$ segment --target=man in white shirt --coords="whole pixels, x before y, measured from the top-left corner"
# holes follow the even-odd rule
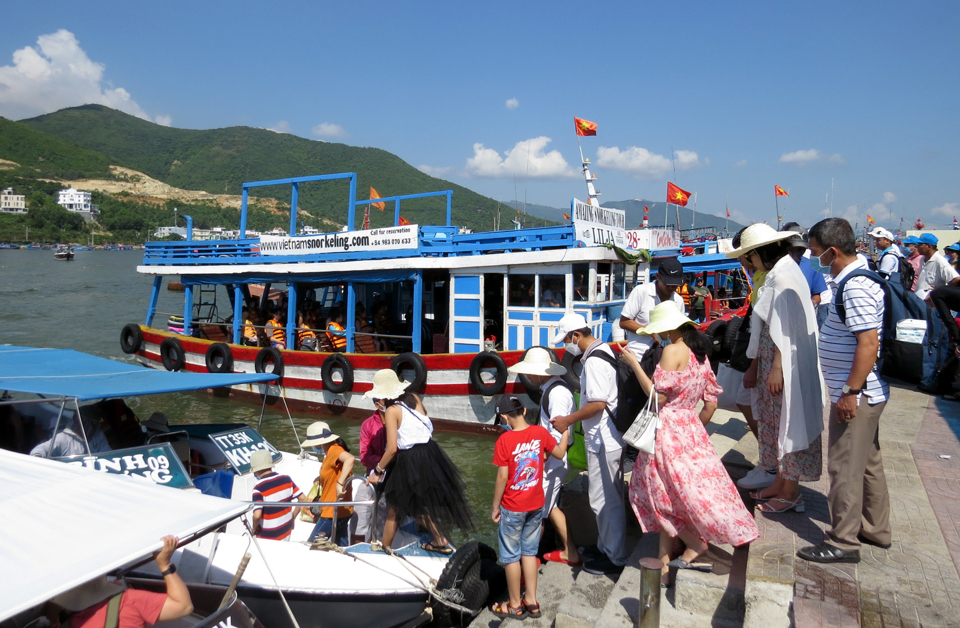
[[[868,234],[875,239],[878,252],[877,264],[878,273],[887,280],[892,273],[899,272],[899,259],[902,255],[899,249],[894,244],[894,236],[890,231],[881,227],[877,227]]]
[[[103,432],[99,426],[99,415],[96,410],[89,407],[85,407],[80,419],[74,418],[72,424],[58,433],[49,440],[38,444],[30,451],[30,455],[48,458],[54,458],[104,452],[111,449]]]
[[[616,360],[609,346],[593,336],[583,316],[578,314],[566,314],[559,322],[559,328],[552,344],[565,343],[565,351],[582,356],[580,409],[567,416],[558,416],[553,419],[554,427],[561,433],[575,422],[582,422],[583,426],[588,468],[588,495],[591,507],[597,518],[598,538],[596,549],[588,548],[581,552],[585,571],[596,574],[620,574],[627,560],[626,541],[626,524],[623,491],[624,482],[620,472],[620,462],[623,445],[621,434],[614,425],[613,418],[617,412],[618,395],[617,370],[610,361]],[[593,354],[606,353],[608,358],[589,359]]]
[[[682,266],[676,258],[668,258],[661,262],[655,281],[635,287],[631,292],[621,312],[619,324],[624,331],[627,341],[627,348],[633,350],[639,361],[654,342],[653,337],[636,333],[649,323],[649,315],[653,308],[663,301],[671,299],[677,304],[681,312],[685,313],[683,298],[676,290],[681,285],[683,278]]]
[[[830,393],[828,469],[830,480],[828,502],[832,527],[819,545],[802,548],[796,553],[801,559],[823,563],[859,563],[862,543],[888,549],[891,543],[890,504],[879,444],[879,421],[889,395],[889,387],[879,374],[876,363],[881,346],[885,305],[883,287],[870,277],[851,276],[855,271],[867,269],[867,265],[857,257],[854,232],[848,221],[838,218],[828,218],[816,224],[810,231],[810,250],[844,288],[830,308],[830,313],[820,332],[819,355],[824,378]],[[844,309],[842,318],[837,307]]]
[[[922,233],[916,248],[925,260],[920,272],[914,292],[922,299],[927,299],[931,291],[944,286],[955,286],[960,284],[960,274],[953,268],[945,257],[937,251],[938,243],[938,238],[931,233]]]

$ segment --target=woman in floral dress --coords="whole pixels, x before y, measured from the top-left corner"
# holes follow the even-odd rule
[[[644,532],[660,531],[659,555],[664,564],[662,584],[669,585],[669,566],[709,570],[709,565],[697,565],[696,560],[706,552],[709,543],[739,546],[755,540],[760,534],[753,518],[746,508],[714,449],[705,428],[717,407],[717,396],[721,391],[706,355],[708,344],[706,338],[671,300],[660,304],[652,310],[649,324],[639,332],[657,337],[668,336],[671,343],[664,347],[663,355],[651,382],[629,350],[620,354],[632,367],[644,391],[649,395],[655,386],[660,406],[660,421],[654,454],[639,452],[631,478],[630,497],[633,509]],[[670,562],[670,553],[678,536],[686,547],[679,559]],[[698,415],[696,407],[702,399],[704,406]]]

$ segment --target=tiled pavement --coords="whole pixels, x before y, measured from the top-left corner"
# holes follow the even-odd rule
[[[862,562],[856,565],[822,565],[795,558],[797,548],[820,542],[829,518],[827,506],[826,441],[824,437],[824,472],[820,481],[802,485],[807,512],[772,515],[756,514],[762,537],[751,545],[747,572],[748,580],[794,585],[793,621],[797,627],[828,626],[901,627],[916,626],[960,626],[960,416],[960,403],[945,402],[904,387],[892,387],[891,399],[881,418],[880,434],[885,473],[891,497],[893,545],[888,551],[865,545],[861,550]],[[753,439],[747,436],[737,448],[741,450]]]

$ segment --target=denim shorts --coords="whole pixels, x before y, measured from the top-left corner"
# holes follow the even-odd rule
[[[521,556],[537,556],[541,534],[542,514],[542,509],[528,512],[514,512],[501,508],[501,518],[499,522],[498,534],[500,562],[504,565],[520,561]]]

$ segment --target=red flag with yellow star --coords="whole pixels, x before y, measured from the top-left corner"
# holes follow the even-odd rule
[[[401,216],[398,221],[398,226],[407,225],[411,224],[410,223],[409,221]]]
[[[575,128],[577,136],[597,136],[597,124],[575,117]]]
[[[787,196],[788,198],[789,194],[783,188],[778,185],[775,185],[775,196]]]
[[[370,189],[370,193],[369,197],[371,200],[379,199],[383,197],[371,186]],[[377,208],[381,211],[385,211],[385,202],[380,202],[378,203],[371,203],[372,206]]]
[[[668,182],[667,187],[667,203],[671,203],[677,205],[686,206],[690,196],[690,193],[680,188],[672,183]]]

